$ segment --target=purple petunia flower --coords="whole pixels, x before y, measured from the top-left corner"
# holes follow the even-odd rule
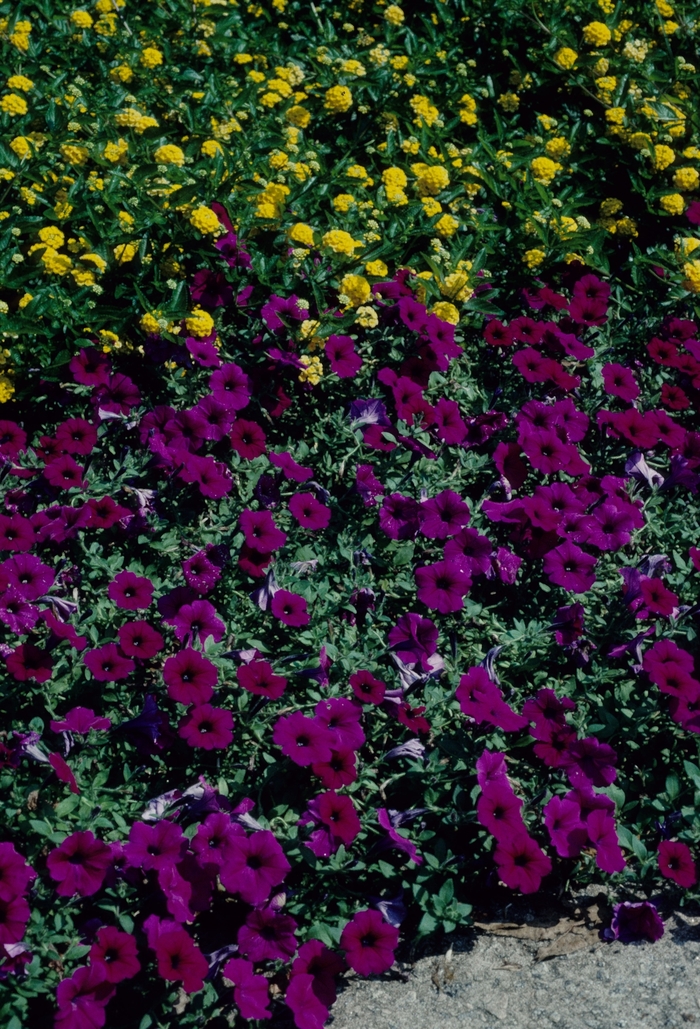
[[[355,486],[365,506],[368,507],[374,506],[376,502],[375,498],[381,495],[384,491],[385,487],[375,476],[373,466],[368,464],[364,464],[356,466],[356,473]]]
[[[172,620],[175,635],[180,642],[184,642],[188,637],[192,640],[199,639],[203,644],[210,635],[216,643],[222,639],[226,629],[224,622],[218,616],[216,610],[212,604],[205,600],[195,600],[190,604],[186,604],[182,606]]]
[[[105,1025],[106,1017],[105,1007],[114,994],[115,986],[109,981],[104,965],[99,963],[77,968],[71,977],[60,981],[56,990],[57,1010],[53,1029],[100,1029]]]
[[[653,943],[658,941],[664,935],[664,926],[656,907],[650,900],[641,902],[623,902],[615,905],[611,927],[604,932],[605,939],[618,939],[623,943],[631,943],[646,940]]]
[[[107,590],[109,598],[120,608],[128,610],[137,610],[149,608],[153,598],[153,584],[150,579],[138,575],[130,571],[126,570],[119,573],[109,585]]]
[[[190,708],[185,716],[180,721],[178,731],[180,736],[192,747],[197,747],[205,750],[224,749],[232,743],[234,722],[232,714],[229,710],[212,706],[206,702]]]
[[[237,893],[244,902],[257,906],[263,904],[269,896],[272,889],[282,883],[291,869],[281,847],[272,832],[266,830],[249,835],[235,835],[230,837],[223,859],[220,872],[221,884],[231,893]]]
[[[135,822],[131,827],[128,841],[124,846],[124,852],[131,867],[141,868],[145,871],[165,869],[181,860],[187,849],[187,840],[178,826],[165,818],[151,826],[142,822]]]
[[[417,533],[421,523],[421,506],[414,500],[397,493],[393,493],[383,499],[382,505],[379,513],[379,525],[389,538],[398,540],[413,539]]]
[[[351,797],[338,794],[333,789],[310,800],[307,811],[299,820],[298,825],[312,824],[318,826],[304,844],[318,857],[327,857],[335,853],[341,844],[349,848],[361,830],[361,824]]]
[[[363,364],[362,358],[356,353],[354,343],[351,337],[336,334],[329,336],[324,349],[324,355],[328,358],[333,372],[341,378],[350,378],[355,377]]]
[[[435,654],[438,636],[438,630],[433,621],[414,613],[405,613],[389,632],[388,639],[389,646],[394,650],[399,658],[404,662],[419,663],[422,669],[427,672],[432,670],[429,659]]]
[[[387,837],[381,842],[379,846],[394,847],[406,853],[408,859],[418,865],[423,864],[423,858],[419,853],[416,845],[397,831],[400,826],[423,813],[425,809],[419,809],[409,812],[398,812],[380,808],[376,811],[379,824],[387,833]]]
[[[299,711],[277,720],[273,729],[273,740],[282,750],[283,754],[291,759],[296,765],[307,766],[317,762],[327,762],[330,758],[336,737],[323,725],[314,719],[309,718]]]
[[[104,880],[107,870],[112,862],[112,853],[109,847],[97,838],[89,831],[79,831],[71,834],[56,848],[50,852],[47,858],[47,867],[50,875],[59,884],[55,890],[62,897],[70,897],[77,893],[81,896],[91,896],[99,890]]]
[[[388,417],[384,403],[379,399],[358,399],[351,403],[349,413],[352,429],[373,425],[387,428],[391,428],[391,422]]]
[[[429,608],[444,614],[463,610],[463,598],[471,587],[472,583],[470,576],[458,566],[451,562],[444,560],[431,565],[417,568],[415,572],[417,587],[417,597]]]
[[[245,460],[253,460],[266,452],[266,435],[260,426],[254,421],[238,418],[229,434],[230,441],[234,450]]]
[[[147,622],[143,620],[136,620],[122,625],[118,630],[119,647],[127,657],[135,657],[145,660],[152,658],[164,648],[164,637]]]
[[[526,831],[521,814],[523,803],[514,793],[508,780],[504,777],[483,787],[482,793],[477,802],[477,819],[497,840],[508,839],[513,836]]]
[[[271,601],[270,607],[273,615],[285,624],[294,627],[299,627],[309,624],[310,618],[307,609],[307,602],[303,596],[283,589],[277,589]]]
[[[231,411],[237,411],[246,407],[250,399],[250,381],[244,370],[234,363],[227,363],[216,369],[209,378],[209,387],[215,400]]]
[[[390,969],[394,962],[394,952],[399,940],[398,930],[386,922],[378,911],[367,909],[357,912],[346,925],[341,935],[340,946],[345,951],[346,959],[350,967],[359,974],[365,976],[381,973]]]
[[[125,678],[135,670],[134,661],[120,653],[119,649],[115,643],[110,643],[98,648],[86,651],[83,655],[83,662],[90,671],[95,679],[99,681],[117,681]]]
[[[312,493],[296,493],[289,502],[289,510],[302,527],[314,530],[326,528],[331,521],[331,512],[329,508],[319,502]]]
[[[314,475],[312,469],[301,466],[294,460],[290,452],[286,451],[278,454],[272,451],[268,454],[268,458],[275,467],[280,468],[287,479],[298,482],[302,482],[306,481]]]
[[[53,584],[55,577],[54,571],[34,555],[26,553],[18,553],[0,564],[0,575],[25,601],[30,602],[37,600],[47,593]]]
[[[269,1001],[269,986],[267,978],[263,975],[254,974],[253,963],[243,958],[231,958],[224,967],[222,973],[224,977],[234,984],[234,999],[242,1018],[246,1020],[268,1019],[273,1016],[268,1007]],[[289,1001],[289,987],[286,995]]]
[[[550,858],[546,856],[537,843],[524,831],[500,839],[494,853],[494,857],[500,878],[510,889],[518,889],[525,894],[534,893],[539,890],[542,879],[551,872],[552,866]]]
[[[262,553],[270,553],[283,547],[287,540],[287,535],[277,527],[269,511],[253,511],[245,508],[239,517],[239,523],[245,535],[248,546]]]
[[[255,962],[270,960],[288,961],[296,953],[297,945],[295,934],[297,923],[290,916],[281,914],[271,906],[259,910],[255,910],[250,913],[238,933],[237,939],[240,951],[246,957]]]
[[[71,732],[81,735],[87,735],[91,729],[98,731],[107,731],[111,726],[111,719],[97,716],[92,709],[81,707],[75,707],[68,711],[62,720],[51,720],[50,725],[51,730],[55,732]]]
[[[468,524],[470,517],[469,507],[455,491],[445,490],[435,497],[426,501],[420,505],[420,527],[422,534],[431,539],[443,539],[455,535]]]
[[[593,570],[597,563],[597,559],[587,554],[575,544],[567,541],[546,553],[544,560],[544,570],[550,581],[576,593],[584,593],[588,591],[596,580]]]

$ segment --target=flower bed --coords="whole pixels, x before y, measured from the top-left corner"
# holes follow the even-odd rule
[[[472,902],[486,892],[561,891],[609,876],[619,892],[668,888],[695,899],[700,679],[695,657],[699,592],[700,375],[698,235],[695,25],[663,0],[621,13],[605,0],[593,8],[512,4],[326,5],[98,1],[90,10],[40,0],[0,12],[7,81],[2,111],[0,454],[4,504],[0,518],[3,840],[0,844],[0,1011],[10,1029],[56,1021],[58,1029],[244,1024],[288,1006],[298,1029],[321,1029],[346,968],[365,976],[390,970],[399,941],[468,925]],[[651,908],[622,906],[609,934],[658,933]]]

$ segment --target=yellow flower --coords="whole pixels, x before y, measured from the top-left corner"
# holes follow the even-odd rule
[[[418,165],[414,165],[412,168],[418,176],[416,184],[418,192],[421,197],[437,195],[450,184],[449,174],[445,168],[441,165],[434,166]]]
[[[615,126],[623,124],[625,116],[625,109],[622,107],[614,107],[606,109],[605,113],[606,121]]]
[[[373,261],[366,263],[364,267],[367,274],[374,277],[385,277],[388,273],[388,266],[382,261],[378,259]]]
[[[603,22],[594,21],[583,27],[583,39],[587,44],[598,47],[603,46],[610,42],[612,34],[610,29]]]
[[[333,198],[332,203],[335,210],[345,214],[355,202],[355,198],[350,194],[338,194]]]
[[[365,245],[361,242],[354,240],[350,234],[343,230],[330,230],[323,235],[322,240],[323,246],[330,248],[335,252],[344,254],[348,256],[353,256],[356,247]]]
[[[537,119],[541,126],[544,131],[552,131],[558,124],[557,120],[547,115],[538,115]]]
[[[508,92],[500,95],[497,101],[500,106],[507,112],[511,113],[516,111],[519,107],[520,103],[520,99],[514,92]]]
[[[110,78],[116,82],[129,82],[133,77],[133,71],[127,64],[122,64],[110,70]]]
[[[342,113],[348,110],[352,106],[353,100],[351,91],[345,86],[336,85],[328,89],[325,94],[324,107],[333,113]]]
[[[549,185],[557,174],[562,168],[561,164],[546,157],[537,157],[530,162],[530,166],[534,180],[544,185]]]
[[[5,374],[0,374],[0,403],[5,403],[11,398],[15,391],[14,386],[9,378]]]
[[[241,65],[253,62],[253,56],[247,53],[239,53],[233,56],[234,63],[241,64]]]
[[[416,116],[413,123],[420,127],[424,125],[430,127],[439,118],[439,111],[430,101],[428,97],[417,94],[412,97],[409,103]]]
[[[33,300],[33,296],[30,292],[25,292],[20,299],[17,306],[21,309],[23,309]]]
[[[671,148],[663,144],[654,145],[653,151],[655,168],[661,172],[675,161],[675,153]]]
[[[696,169],[688,167],[679,168],[674,174],[673,179],[674,185],[679,189],[687,191],[696,190],[700,177]]]
[[[674,22],[669,20],[664,22],[660,30],[666,35],[672,35],[676,33],[680,27],[679,23]]]
[[[204,235],[218,233],[221,231],[221,225],[217,216],[213,210],[206,206],[202,205],[194,209],[189,216],[189,221],[192,226]]]
[[[61,276],[65,275],[72,268],[72,261],[67,255],[59,254],[54,248],[47,246],[43,251],[41,255],[41,260],[44,265],[45,273],[54,274]]]
[[[355,164],[348,167],[345,172],[345,175],[351,178],[366,179],[368,176],[367,170],[361,165]]]
[[[132,215],[125,211],[119,211],[118,218],[119,222],[122,229],[127,229],[131,227],[134,223],[134,219]]]
[[[563,157],[567,157],[570,153],[571,149],[569,142],[562,136],[556,136],[548,140],[545,145],[545,150],[548,156],[554,159],[558,159]]]
[[[64,245],[65,241],[65,237],[63,232],[55,226],[47,226],[39,230],[38,235],[40,240],[48,246],[57,249]]]
[[[401,25],[404,21],[404,13],[400,7],[392,3],[384,12],[384,19],[391,24],[396,26]]]
[[[90,29],[93,25],[93,18],[86,10],[77,10],[71,13],[70,19],[73,25],[77,28],[83,30]]]
[[[405,69],[409,65],[409,60],[408,56],[404,55],[398,55],[390,59],[390,64],[392,68],[398,71]]]
[[[290,124],[302,129],[307,127],[311,119],[310,113],[302,105],[294,105],[285,112],[285,118]]]
[[[148,69],[155,68],[163,63],[163,56],[162,52],[155,48],[151,47],[147,47],[142,53],[140,59],[141,64]]]
[[[119,163],[128,153],[128,144],[126,140],[121,139],[116,142],[108,142],[105,146],[103,152],[103,157],[112,163]]]
[[[100,255],[93,253],[87,253],[80,256],[81,261],[94,265],[99,273],[104,273],[107,267],[107,263]]]
[[[353,75],[358,77],[362,77],[366,75],[366,70],[364,65],[360,61],[353,59],[349,59],[347,60],[343,60],[339,66],[339,71],[347,75]]]
[[[616,222],[616,230],[619,235],[633,237],[639,236],[636,222],[632,219],[628,217],[624,217]]]
[[[130,108],[118,113],[115,117],[115,123],[121,127],[126,127],[131,128],[140,135],[147,129],[153,127],[158,127],[158,123],[156,119],[142,114],[134,108]]]
[[[128,263],[132,261],[138,252],[138,244],[131,242],[127,243],[121,244],[113,248],[113,254],[116,260],[120,265]]]
[[[13,92],[2,97],[0,101],[0,110],[5,113],[15,116],[21,116],[26,114],[28,110],[28,106],[24,98]]]
[[[355,307],[361,306],[367,302],[371,295],[371,288],[369,282],[363,276],[352,274],[347,274],[342,279],[340,285],[340,292],[349,299],[350,306]]]
[[[204,155],[211,158],[215,158],[218,153],[223,154],[223,149],[220,143],[216,139],[211,139],[204,142],[199,151]]]
[[[197,306],[185,320],[185,325],[188,331],[194,336],[199,338],[203,338],[211,335],[214,329],[214,322],[211,316],[202,308]]]
[[[158,334],[160,327],[158,319],[151,313],[145,313],[140,319],[139,323],[144,332],[151,334]]]
[[[431,312],[436,315],[439,319],[453,325],[457,325],[459,321],[459,311],[452,303],[445,301],[440,301],[433,305]]]
[[[432,217],[442,212],[442,206],[439,201],[431,197],[424,197],[422,200],[423,211],[427,217]]]
[[[572,48],[564,47],[558,50],[554,55],[554,60],[563,70],[570,70],[574,65],[578,59],[578,55]]]
[[[355,323],[360,325],[365,328],[373,328],[377,326],[379,321],[377,313],[373,308],[366,306],[362,306],[357,309]]]
[[[683,264],[683,271],[686,277],[682,284],[683,288],[693,293],[700,293],[700,260],[694,260]]]
[[[458,102],[460,109],[460,121],[464,123],[472,126],[477,123],[476,106],[476,102],[472,96],[464,93]]]
[[[323,367],[319,357],[315,356],[302,355],[299,360],[304,366],[298,377],[299,382],[308,382],[312,385],[317,384],[323,376]]]
[[[7,79],[7,87],[13,90],[19,90],[23,92],[27,92],[31,91],[34,85],[32,80],[22,75],[14,75]]]
[[[307,224],[301,223],[295,223],[288,232],[289,237],[292,241],[301,243],[309,247],[314,246],[314,236],[312,227]]]
[[[402,189],[406,187],[408,180],[403,170],[397,167],[391,167],[384,170],[382,174],[382,181],[387,190]],[[346,174],[351,174],[349,169]]]
[[[155,151],[154,158],[157,164],[173,164],[179,167],[183,166],[185,162],[185,155],[181,148],[172,144],[166,144],[161,146]]]
[[[18,136],[11,140],[9,146],[20,159],[25,159],[32,155],[32,149],[30,140],[23,136]]]
[[[662,196],[659,202],[662,209],[672,215],[681,215],[684,210],[685,204],[683,196],[677,193]]]
[[[445,214],[436,222],[434,227],[439,236],[444,237],[450,237],[455,234],[455,233],[459,227],[459,220],[450,214]]]
[[[656,0],[656,7],[660,15],[664,18],[668,19],[674,16],[674,11],[672,6],[665,0]]]
[[[86,147],[73,144],[65,144],[59,148],[62,156],[66,162],[74,166],[81,166],[86,163],[89,153]]]
[[[546,256],[545,252],[537,248],[533,248],[525,252],[522,259],[529,269],[532,269],[540,265]]]

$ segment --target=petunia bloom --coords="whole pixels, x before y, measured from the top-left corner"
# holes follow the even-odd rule
[[[658,848],[658,858],[659,870],[663,876],[672,880],[681,887],[688,888],[694,886],[697,881],[696,865],[690,849],[687,845],[679,841],[662,840]]]
[[[137,575],[130,571],[126,570],[119,573],[109,585],[107,590],[109,598],[120,608],[130,610],[138,610],[148,608],[152,602],[153,594],[153,584],[150,579]]]
[[[90,830],[75,832],[66,838],[60,845],[50,852],[47,858],[47,867],[50,875],[59,884],[56,889],[59,896],[70,897],[77,893],[81,896],[91,896],[99,890],[104,880],[107,870],[113,861],[110,847],[98,840]]]
[[[89,953],[90,965],[100,964],[104,967],[107,981],[114,984],[135,976],[142,968],[137,956],[137,946],[135,937],[131,934],[120,931],[115,927],[109,926],[103,926],[97,933],[96,941],[92,946]]]
[[[229,710],[205,703],[191,707],[187,713],[180,721],[178,731],[180,736],[192,747],[197,747],[205,750],[224,749],[232,743],[234,722],[232,714]]]
[[[399,938],[399,930],[385,922],[378,910],[366,909],[356,913],[346,925],[341,935],[340,948],[345,951],[346,959],[350,967],[360,975],[367,976],[388,971],[394,963],[394,954]]]

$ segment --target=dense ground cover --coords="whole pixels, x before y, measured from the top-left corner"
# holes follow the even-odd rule
[[[98,0],[90,9],[39,1],[0,6],[5,91],[0,99],[1,421],[0,607],[1,659],[0,1011],[11,1029],[55,1022],[62,1028],[246,1024],[288,1006],[299,1029],[322,1027],[344,968],[363,975],[390,969],[399,940],[468,925],[472,902],[490,891],[559,892],[608,876],[621,897],[665,888],[697,900],[700,672],[695,659],[700,590],[699,328],[697,38],[692,9],[658,4],[427,3],[396,5]],[[623,908],[609,932],[626,937],[650,911]]]

